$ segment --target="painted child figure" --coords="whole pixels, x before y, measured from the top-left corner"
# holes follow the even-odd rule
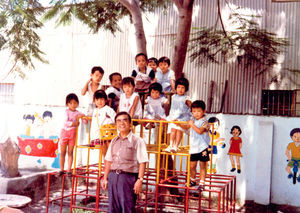
[[[142,107],[140,99],[138,93],[134,92],[135,84],[133,78],[129,77],[125,77],[122,81],[122,86],[124,93],[121,94],[120,99],[118,111],[119,112],[125,111],[125,112],[129,113],[132,118],[141,118],[142,116]]]
[[[236,169],[234,160],[234,156],[236,157],[237,169],[237,173],[241,173],[240,158],[241,157],[242,157],[241,151],[242,145],[242,140],[239,136],[241,135],[242,131],[240,127],[238,126],[234,126],[231,128],[231,132],[230,132],[233,136],[230,140],[230,147],[228,152],[228,156],[229,155],[232,167],[231,172],[234,172]]]
[[[94,66],[91,71],[90,78],[86,83],[83,88],[81,92],[81,94],[84,96],[88,91],[89,99],[89,104],[87,114],[87,116],[92,116],[95,105],[93,102],[93,98],[94,92],[100,89],[104,89],[104,86],[100,84],[104,74],[104,70],[99,66]]]
[[[162,86],[158,83],[152,83],[149,88],[149,94],[146,100],[145,101],[145,114],[144,118],[147,119],[154,120],[154,119],[158,120],[162,119],[166,119],[166,116],[164,108],[166,108],[164,106],[169,104],[169,102],[167,98],[161,95],[162,91]],[[146,128],[147,128],[149,124],[147,124]]]
[[[107,106],[107,102],[108,102],[107,96],[104,90],[97,90],[94,94],[94,102],[96,106],[96,108],[93,113],[91,125],[91,129],[90,133],[91,143],[92,146],[99,145],[102,147],[102,153],[104,157],[105,155],[109,144],[105,140],[101,140],[100,137],[100,130],[103,125],[109,124],[113,124],[115,119],[116,113],[111,107]]]
[[[163,92],[166,93],[175,92],[175,74],[173,70],[169,69],[170,65],[170,60],[168,57],[164,56],[158,60],[159,68],[157,68],[157,71],[155,75],[156,77],[156,81],[161,84],[163,88]]]
[[[220,133],[218,132],[217,131],[219,127],[220,123],[219,119],[215,117],[211,117],[208,121],[210,125],[210,128],[209,133],[211,141],[213,140],[212,157],[212,168],[209,161],[209,163],[207,168],[207,172],[210,173],[214,173],[214,175],[217,171],[216,170],[216,166],[218,158],[218,147],[225,148],[225,142],[224,144],[225,139],[220,137]],[[209,148],[209,153],[211,153],[211,143],[210,141]],[[211,155],[210,156],[211,158]]]
[[[73,93],[67,95],[66,100],[66,104],[68,108],[66,110],[66,114],[63,128],[62,128],[60,136],[60,170],[58,174],[60,176],[65,173],[64,170],[66,151],[68,155],[68,162],[67,175],[72,177],[71,168],[73,161],[73,151],[75,144],[76,131],[78,124],[79,126],[79,121],[76,119],[81,118],[85,115],[75,109],[79,106],[79,101],[77,95]]]
[[[288,178],[292,178],[293,176],[291,169],[294,165],[293,164],[294,162],[292,161],[299,161],[298,168],[300,168],[300,128],[293,128],[290,133],[290,137],[292,138],[293,142],[289,143],[286,150],[286,153],[285,153],[289,161],[288,166],[287,164],[286,171],[289,173]],[[297,181],[300,182],[300,174],[297,178]]]
[[[201,191],[204,189],[205,180],[207,163],[209,161],[208,146],[210,140],[208,132],[209,128],[209,124],[205,117],[206,107],[205,103],[200,100],[196,100],[191,105],[191,109],[193,117],[188,123],[188,127],[190,128],[190,148],[189,152],[191,156],[190,157],[190,187],[196,186],[196,178],[197,162],[200,161],[200,180],[198,189]]]
[[[121,87],[122,85],[122,77],[120,73],[115,72],[115,73],[110,74],[109,78],[111,86],[106,89],[106,91],[105,91],[108,97],[108,105],[116,111],[117,111],[119,104],[120,97],[122,92],[123,92]]]
[[[140,53],[135,56],[136,65],[138,66],[132,71],[131,77],[132,76],[135,80],[135,91],[138,92],[147,92],[150,85],[155,79],[155,74],[153,70],[149,67],[147,65],[147,58],[146,54],[142,53]]]
[[[181,78],[176,81],[175,85],[176,93],[172,98],[172,102],[170,112],[168,118],[167,116],[167,120],[174,121],[189,121],[191,117],[192,116],[190,111],[191,101],[189,97],[186,94],[189,88],[189,83],[187,79],[185,78]],[[181,142],[183,134],[184,129],[179,125],[178,125],[171,123],[168,128],[168,132],[170,132],[170,144],[165,150],[165,152],[177,152],[180,141]]]

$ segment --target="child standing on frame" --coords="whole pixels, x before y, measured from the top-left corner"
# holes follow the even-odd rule
[[[125,77],[122,81],[122,86],[124,93],[121,94],[120,99],[118,112],[120,112],[124,111],[128,113],[129,113],[132,118],[141,118],[142,116],[142,107],[138,93],[134,92],[135,84],[133,78],[129,77]]]
[[[100,66],[96,66],[92,68],[90,76],[91,78],[87,81],[82,90],[81,93],[84,96],[88,91],[89,99],[89,104],[87,114],[87,116],[91,116],[95,107],[95,105],[93,102],[93,98],[94,92],[100,89],[104,89],[104,86],[100,84],[104,74],[104,70]]]
[[[65,173],[64,170],[65,158],[67,150],[68,150],[68,163],[67,174],[68,176],[72,176],[71,169],[73,161],[73,150],[75,145],[76,129],[76,128],[79,124],[79,123],[76,118],[81,118],[85,115],[75,109],[79,106],[79,101],[77,95],[73,93],[70,94],[66,96],[66,104],[68,108],[66,110],[66,115],[63,128],[62,128],[60,136],[60,167],[59,176],[63,175]]]
[[[155,75],[156,79],[156,81],[162,85],[164,93],[175,92],[175,74],[173,70],[169,69],[170,65],[170,60],[168,57],[164,56],[158,60],[159,67]]]
[[[190,156],[190,187],[196,186],[196,178],[197,162],[200,161],[200,176],[199,189],[200,191],[204,189],[207,162],[209,161],[208,146],[210,139],[208,132],[209,126],[207,119],[205,118],[206,106],[204,102],[200,100],[196,100],[191,104],[191,108],[193,117],[192,120],[188,121],[188,126],[190,129],[190,152],[189,150]]]
[[[176,93],[172,98],[172,102],[170,112],[168,118],[168,120],[175,121],[186,121],[190,120],[191,116],[190,108],[191,104],[190,98],[186,95],[187,90],[188,92],[189,87],[189,83],[187,79],[185,78],[181,78],[176,81],[175,85]],[[182,138],[184,129],[183,130],[180,126],[182,125],[177,125],[173,123],[169,124],[169,130],[171,131],[170,136],[170,145],[164,150],[167,152],[177,152],[178,148],[178,146]]]
[[[147,65],[147,58],[146,54],[142,53],[140,53],[135,56],[135,59],[137,67],[132,71],[132,75],[130,76],[134,77],[135,81],[135,91],[138,92],[147,92],[151,83],[154,82],[155,78],[155,74],[153,70],[149,67]]]
[[[168,105],[169,103],[168,99],[165,97],[161,95],[162,91],[162,86],[158,83],[152,83],[149,88],[149,94],[146,100],[145,101],[146,105],[145,106],[145,114],[144,118],[147,119],[154,120],[154,119],[158,120],[162,119],[166,119],[166,113],[165,115],[164,105]],[[151,124],[147,124],[146,128],[149,128],[149,125]],[[154,127],[154,125],[151,126]]]
[[[92,146],[96,145],[100,145],[103,147],[102,152],[103,152],[103,156],[105,156],[108,146],[108,145],[105,140],[100,140],[100,130],[101,126],[108,124],[113,124],[116,114],[114,110],[110,107],[106,105],[108,101],[107,96],[104,90],[97,90],[94,94],[94,102],[96,106],[95,110],[94,110],[92,118],[90,136],[91,140],[91,144]]]
[[[230,132],[233,136],[230,140],[230,147],[228,153],[232,166],[231,172],[233,172],[236,170],[235,163],[233,158],[234,156],[236,157],[237,169],[237,173],[241,173],[240,161],[240,157],[242,157],[241,151],[242,143],[242,139],[239,137],[242,132],[241,128],[238,126],[234,126],[231,128],[231,132]]]
[[[122,77],[120,73],[116,72],[111,74],[110,73],[109,78],[111,86],[106,89],[105,93],[107,94],[108,98],[108,105],[116,111],[117,111],[119,103],[121,93],[123,92],[121,86],[122,88]]]

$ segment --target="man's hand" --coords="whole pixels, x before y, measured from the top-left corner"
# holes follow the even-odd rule
[[[139,179],[135,182],[134,187],[134,193],[136,194],[140,194],[138,193],[142,192],[142,181]]]
[[[104,178],[102,178],[101,181],[101,186],[103,190],[107,190],[108,180]]]

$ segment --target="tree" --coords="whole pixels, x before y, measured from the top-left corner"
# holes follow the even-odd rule
[[[44,53],[39,49],[40,38],[36,32],[36,30],[42,27],[44,25],[36,18],[43,12],[42,8],[40,4],[37,0],[32,0],[28,1],[24,0],[13,0],[9,1],[0,1],[0,50],[8,50],[10,54],[10,58],[12,57],[13,64],[6,76],[14,71],[18,71],[22,78],[24,74],[20,68],[20,66],[26,66],[30,68],[34,68],[34,65],[31,58],[35,58],[47,64],[47,60],[43,58]]]
[[[187,51],[189,39],[192,20],[193,8],[194,0],[173,0],[174,3],[178,9],[179,17],[179,21],[177,27],[177,35],[176,37],[174,50],[172,60],[172,69],[175,71],[176,79],[182,77],[182,73],[185,61],[185,59]]]

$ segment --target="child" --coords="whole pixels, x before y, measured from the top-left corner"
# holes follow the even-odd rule
[[[35,137],[31,136],[31,133],[32,127],[34,123],[35,117],[34,115],[26,114],[24,116],[23,114],[23,119],[24,119],[26,123],[26,127],[25,134],[21,134],[21,137],[24,138],[33,138]]]
[[[135,84],[133,78],[129,77],[125,77],[122,81],[122,86],[124,93],[121,94],[120,99],[118,112],[120,112],[124,111],[128,113],[129,113],[132,118],[141,118],[142,116],[142,107],[139,96],[138,94],[134,92]]]
[[[176,93],[172,98],[172,102],[169,117],[168,115],[168,120],[175,121],[186,121],[190,120],[191,116],[190,108],[191,104],[191,102],[189,98],[185,93],[188,91],[189,87],[189,83],[187,79],[185,78],[181,78],[176,81],[175,85]],[[167,152],[177,152],[178,146],[182,138],[184,130],[180,127],[182,125],[176,125],[171,123],[170,125],[169,123],[169,129],[171,130],[170,139],[170,145],[164,150]]]
[[[149,95],[146,100],[145,103],[146,103],[145,110],[145,119],[158,119],[158,120],[162,119],[166,119],[166,116],[165,111],[163,105],[169,104],[169,103],[168,99],[163,96],[161,96],[162,90],[162,86],[158,83],[152,83],[149,88]],[[146,128],[149,128],[149,125],[147,125]]]
[[[188,121],[188,128],[191,128],[190,133],[190,152],[189,150],[190,156],[190,172],[191,170],[190,177],[190,187],[196,186],[196,174],[197,162],[200,161],[200,176],[199,189],[200,191],[204,189],[205,180],[206,172],[206,165],[209,160],[208,149],[208,145],[210,140],[208,132],[209,127],[208,122],[205,117],[206,107],[205,103],[200,100],[196,100],[191,105],[191,109],[193,116],[192,120]]]
[[[84,86],[81,92],[81,94],[84,96],[88,91],[89,99],[89,104],[87,114],[87,116],[91,116],[95,107],[95,104],[93,104],[93,98],[94,92],[98,90],[99,89],[104,89],[104,86],[100,84],[104,74],[104,70],[100,66],[96,66],[92,68],[91,73],[91,77]]]
[[[102,125],[115,123],[114,122],[114,118],[115,120],[116,113],[111,107],[107,106],[107,102],[108,102],[107,96],[104,90],[97,90],[94,94],[94,102],[96,106],[96,108],[93,113],[91,125],[91,129],[90,133],[91,143],[92,146],[97,145],[103,145],[103,150],[102,148],[103,156],[105,156],[108,147],[108,143],[104,143],[107,141],[100,141],[100,129]]]
[[[158,66],[158,60],[154,57],[152,57],[148,59],[148,65],[154,72],[155,73],[156,73]]]
[[[170,65],[170,59],[164,56],[165,57],[161,57],[158,62],[159,66],[155,75],[156,77],[156,81],[162,85],[164,93],[175,92],[175,74],[173,70],[169,69]]]
[[[144,53],[140,53],[136,55],[135,59],[137,67],[132,71],[132,75],[131,76],[135,78],[136,85],[135,90],[137,92],[147,92],[148,89],[151,83],[152,82],[153,82],[155,78],[155,74],[153,70],[149,67],[147,67],[147,57]]]
[[[232,166],[231,172],[233,172],[236,170],[235,165],[235,163],[233,157],[234,156],[236,157],[237,167],[237,173],[241,173],[240,162],[240,157],[242,157],[241,150],[240,152],[242,145],[242,140],[239,136],[242,132],[240,127],[238,126],[234,126],[231,128],[231,132],[230,132],[233,136],[230,140],[230,147],[228,153]]]
[[[111,86],[106,89],[105,93],[107,94],[108,98],[108,105],[116,111],[117,111],[119,103],[121,93],[123,92],[121,88],[122,84],[122,77],[120,73],[119,73],[116,72],[109,75],[109,79],[111,84]]]
[[[60,159],[60,167],[59,176],[63,175],[65,173],[64,171],[65,157],[67,149],[68,147],[68,164],[67,175],[72,177],[71,168],[73,160],[73,151],[75,143],[76,132],[76,128],[79,124],[79,123],[76,118],[81,118],[85,115],[75,109],[79,106],[79,101],[77,95],[73,93],[67,95],[66,100],[66,104],[68,108],[66,110],[66,115],[63,128],[62,128],[60,136],[60,145],[61,150]]]
[[[286,171],[289,173],[288,178],[292,178],[293,176],[291,169],[293,167],[293,163],[295,163],[291,160],[296,160],[294,161],[300,160],[300,128],[293,128],[290,133],[290,137],[292,138],[293,142],[289,143],[286,150],[286,155],[288,158],[289,162],[286,168]],[[297,181],[300,182],[300,175],[297,177]],[[298,167],[300,168],[300,162]]]

